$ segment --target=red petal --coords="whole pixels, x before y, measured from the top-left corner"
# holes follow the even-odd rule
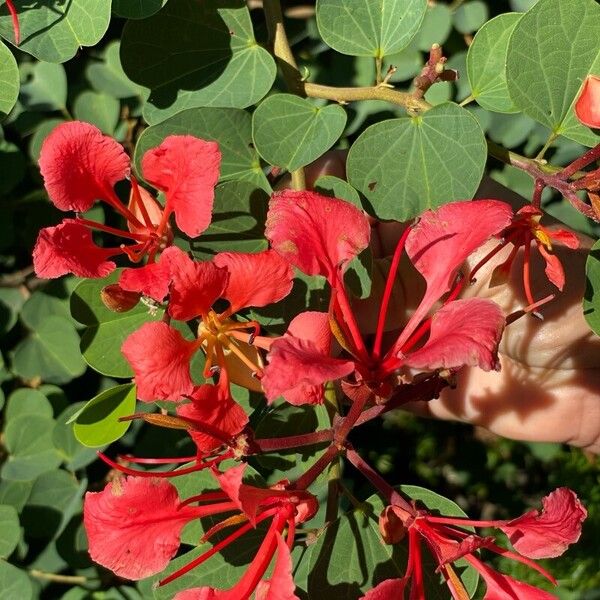
[[[537,588],[512,578],[491,568],[472,556],[467,555],[466,558],[479,572],[485,581],[487,587],[484,600],[556,600],[556,596]]]
[[[248,417],[242,408],[227,394],[220,393],[220,388],[209,384],[197,387],[191,396],[191,403],[178,406],[177,414],[198,423],[200,427],[204,425],[218,430],[221,435],[220,440],[198,429],[189,429],[189,433],[201,453],[207,453],[221,446],[223,438],[230,439],[242,431],[248,422]]]
[[[426,280],[427,290],[420,304],[396,343],[397,349],[403,345],[436,301],[449,290],[461,265],[468,256],[494,235],[501,231],[511,223],[512,210],[508,204],[495,200],[475,200],[449,203],[434,211],[426,211],[408,236],[406,243],[406,250],[414,265]]]
[[[578,249],[580,245],[580,241],[577,235],[571,231],[563,229],[559,229],[555,230],[546,230],[551,239],[571,249]]]
[[[120,478],[108,484],[102,492],[95,493],[89,492],[85,495],[84,510],[84,522],[89,542],[89,552],[94,561],[110,569],[120,577],[136,580],[150,576],[163,570],[179,548],[181,530],[188,521],[197,516],[198,510],[194,507],[179,507],[180,501],[175,486],[163,479],[135,478]]]
[[[219,268],[214,262],[197,262],[189,258],[187,254],[178,248],[173,246],[164,251],[160,261],[168,260],[172,281],[168,312],[175,319],[185,321],[208,313],[212,305],[218,298],[223,296],[230,276],[225,268]]]
[[[322,403],[323,393],[315,390],[313,386],[320,386],[326,382],[339,379],[353,372],[355,368],[353,361],[334,358],[323,353],[313,342],[289,336],[285,336],[272,343],[268,358],[269,363],[265,369],[261,382],[268,401],[271,402],[281,395],[291,404]]]
[[[600,77],[593,75],[589,75],[584,82],[581,92],[575,104],[575,112],[578,119],[585,125],[592,128],[600,128]]]
[[[159,146],[148,151],[142,159],[142,168],[145,179],[158,189],[165,192],[167,200],[165,210],[174,212],[177,226],[190,237],[196,237],[206,229],[210,223],[214,196],[214,188],[218,180],[221,155],[217,143],[205,141],[189,135],[181,136],[167,136]]]
[[[192,394],[194,386],[190,376],[190,359],[196,348],[195,344],[184,339],[179,332],[163,322],[146,323],[126,339],[121,348],[123,354],[134,370],[138,397],[141,401],[170,400],[175,401]]]
[[[163,260],[162,255],[159,263],[152,263],[136,268],[127,268],[122,271],[119,281],[119,284],[122,289],[132,292],[138,292],[159,302],[163,302],[168,294],[171,280],[170,270],[168,260]],[[163,254],[167,252],[168,248]]]
[[[126,178],[130,171],[130,161],[122,146],[113,139],[105,135],[93,125],[77,121],[70,121],[57,126],[44,141],[40,153],[39,164],[46,189],[51,200],[59,210],[72,210],[83,213],[92,206],[95,200],[107,198],[114,195],[113,188],[116,182]]]
[[[227,268],[230,274],[229,281],[224,296],[231,304],[231,312],[234,313],[243,308],[250,307],[262,307],[279,301],[289,294],[292,287],[294,274],[291,265],[272,250],[254,254],[244,253],[220,253],[215,256],[214,262],[217,266]]]
[[[444,306],[434,314],[431,324],[431,333],[424,347],[407,356],[405,363],[409,366],[421,369],[453,368],[463,366],[478,366],[486,371],[499,369],[497,349],[505,324],[504,316],[499,306],[492,301],[478,298],[455,300]]]
[[[277,544],[277,556],[272,575],[270,579],[260,581],[255,592],[255,600],[299,600],[295,593],[295,586],[292,575],[292,562],[289,548],[280,533],[276,532]]]
[[[565,273],[559,258],[555,255],[548,252],[542,244],[537,245],[538,250],[545,260],[545,274],[549,281],[561,291],[563,290],[565,283]]]
[[[51,227],[40,230],[33,252],[33,264],[36,275],[42,278],[55,278],[70,273],[81,277],[98,278],[104,277],[111,273],[116,267],[114,262],[107,260],[116,251],[101,248],[94,244],[91,232],[75,219],[66,219],[56,227]]]
[[[338,270],[350,261],[369,245],[370,227],[367,217],[358,209],[351,204],[339,199],[326,197],[314,192],[285,190],[274,194],[269,204],[265,234],[275,251],[306,274],[313,275],[319,274],[327,277],[332,285],[336,282]]]
[[[536,510],[532,510],[500,527],[508,536],[515,549],[522,555],[536,559],[557,557],[563,553],[570,544],[577,542],[581,534],[582,524],[588,513],[573,491],[564,487],[555,490],[542,500],[543,508],[541,514]]]
[[[203,587],[199,588],[192,588],[179,592],[174,596],[173,600],[218,600],[220,591],[210,587]]]

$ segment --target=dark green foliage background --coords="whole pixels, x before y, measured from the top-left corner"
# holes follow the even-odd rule
[[[1,77],[12,68],[11,53],[18,64],[20,87],[18,101],[0,127],[0,407],[2,411],[0,450],[0,600],[56,599],[67,600],[152,598],[149,584],[133,585],[90,563],[80,516],[84,492],[103,488],[108,470],[91,449],[80,445],[67,421],[95,395],[126,380],[112,378],[127,373],[119,363],[109,363],[103,376],[88,367],[78,347],[90,324],[71,316],[69,296],[79,282],[73,276],[54,282],[39,281],[31,274],[31,250],[40,227],[56,224],[62,217],[47,200],[36,163],[43,138],[59,123],[72,118],[90,121],[123,143],[135,158],[137,165],[144,150],[160,142],[166,131],[225,138],[222,186],[216,196],[230,198],[234,212],[222,212],[202,239],[190,246],[203,259],[221,248],[255,251],[263,248],[261,221],[269,185],[264,160],[294,168],[317,157],[330,147],[348,148],[369,125],[406,114],[399,108],[376,100],[352,104],[342,109],[332,104],[308,125],[320,133],[307,157],[298,157],[289,143],[284,152],[269,143],[269,104],[263,106],[252,123],[252,108],[269,90],[275,74],[273,61],[265,50],[266,32],[260,9],[250,11],[251,21],[226,23],[250,33],[253,24],[257,45],[233,41],[230,57],[197,75],[207,89],[220,89],[228,100],[215,100],[207,90],[181,94],[152,80],[163,75],[151,70],[146,80],[132,81],[123,71],[119,57],[119,39],[129,50],[123,63],[132,71],[169,53],[169,43],[152,24],[158,10],[185,10],[184,2],[113,0],[109,26],[106,0],[72,0],[73,22],[79,23],[75,39],[61,24],[48,28],[54,44],[27,37],[52,13],[54,1],[46,0],[22,12],[23,50],[11,46],[12,34],[5,6],[0,6],[0,33],[8,43],[0,47]],[[590,512],[581,541],[562,558],[546,563],[562,585],[556,593],[565,600],[592,600],[600,597],[600,472],[596,459],[576,449],[556,444],[525,444],[504,440],[465,425],[423,421],[399,411],[356,432],[352,441],[391,482],[425,486],[449,498],[473,517],[508,518],[539,504],[539,499],[554,487],[566,485],[575,489]],[[432,103],[463,100],[471,93],[464,62],[473,33],[487,20],[504,12],[528,10],[534,0],[432,2],[423,27],[407,48],[384,61],[398,68],[391,81],[403,90],[418,73],[432,42],[443,43],[449,66],[460,71],[458,82],[436,84],[425,97]],[[335,85],[373,85],[374,60],[336,53],[323,43],[309,9],[307,17],[291,18],[286,23],[300,66],[313,82]],[[467,107],[491,140],[532,157],[547,140],[549,129],[524,113],[491,112],[473,103]],[[108,453],[133,451],[142,457],[193,453],[190,442],[175,432],[134,424]],[[493,178],[526,197],[532,193],[532,180],[521,172],[492,160],[485,166]],[[600,232],[555,195],[544,196],[546,210],[579,230],[597,237]],[[275,481],[315,456],[297,454],[253,465]],[[546,156],[555,165],[565,165],[585,149],[578,142],[559,136]],[[286,428],[253,397],[238,388],[238,401],[257,408],[252,417],[255,426]],[[313,429],[325,416],[295,409],[283,414],[295,428]],[[348,469],[346,483],[358,499],[367,499],[374,491]],[[294,299],[321,298],[313,281],[298,282]],[[515,576],[541,583],[535,574],[498,561],[499,565]],[[187,33],[202,45],[207,23],[199,18]],[[299,308],[287,302],[273,322],[279,325]],[[97,205],[89,217],[111,223],[114,218]],[[368,195],[368,182],[357,176],[352,185]],[[287,2],[286,8],[310,8],[310,2]],[[151,53],[145,53],[143,41],[149,37],[156,43]],[[5,87],[0,98],[0,112],[12,92]],[[491,108],[507,102],[506,98],[490,97]],[[84,343],[86,361],[94,362],[93,350]],[[296,115],[303,115],[303,101],[294,100]],[[274,91],[286,92],[283,82],[276,78]],[[94,15],[93,24],[85,21],[86,7]],[[463,182],[466,194],[477,182]],[[203,11],[223,3],[208,1]],[[141,133],[148,122],[156,126]]]

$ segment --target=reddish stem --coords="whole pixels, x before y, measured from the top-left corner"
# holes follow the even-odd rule
[[[373,356],[374,360],[379,360],[381,353],[381,347],[384,327],[395,280],[407,237],[411,230],[411,227],[407,227],[397,244],[395,250],[387,277],[384,293],[382,299],[378,318],[375,338],[373,348]]]
[[[539,209],[541,205],[541,201],[542,193],[545,187],[545,183],[540,179],[535,179],[534,189],[532,199],[532,204],[534,207]]]
[[[346,443],[346,456],[348,459],[362,475],[366,477],[383,496],[389,504],[400,506],[410,514],[414,516],[416,512],[413,506],[408,502],[392,487],[354,450],[350,444]]]
[[[290,489],[303,490],[307,489],[325,469],[339,453],[339,449],[337,445],[331,444],[320,458],[299,478],[294,483],[290,485]]]
[[[596,160],[600,159],[600,144],[599,144],[585,152],[582,156],[575,160],[561,171],[557,173],[557,177],[564,180],[570,177],[575,173]]]
[[[333,440],[334,434],[333,428],[294,436],[274,438],[256,439],[252,441],[257,450],[252,449],[252,453],[269,452],[286,449],[295,448],[313,445]]]

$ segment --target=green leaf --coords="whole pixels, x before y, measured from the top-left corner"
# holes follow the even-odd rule
[[[73,430],[76,438],[84,445],[90,447],[98,447],[107,445],[117,440],[124,435],[132,421],[119,421],[120,417],[134,414],[136,403],[136,387],[132,384],[124,384],[104,391],[89,401],[70,421],[74,421]]]
[[[271,164],[293,171],[312,162],[331,148],[341,135],[346,123],[346,112],[341,106],[334,104],[318,107],[309,100],[290,94],[277,94],[269,97],[260,104],[253,115],[253,139],[257,150],[264,159]]]
[[[582,83],[588,73],[600,73],[600,37],[597,32],[600,19],[600,5],[593,0],[571,0],[566,3],[561,0],[541,0],[522,17],[511,35],[508,49],[506,75],[509,92],[516,107],[554,132],[589,146],[597,144],[600,137],[578,122],[573,109]]]
[[[75,471],[84,467],[93,462],[97,459],[96,451],[93,448],[83,447],[74,434],[73,425],[69,422],[73,416],[80,412],[86,403],[84,402],[77,402],[66,407],[66,409],[57,417],[52,436],[53,444],[60,455],[67,468],[71,471]]]
[[[112,96],[87,90],[78,95],[73,105],[73,114],[76,119],[90,123],[97,126],[100,130],[109,135],[113,134],[119,118],[120,112],[120,102]]]
[[[221,0],[204,0],[200,4],[194,0],[171,0],[162,11],[147,19],[128,22],[123,30],[121,53],[123,68],[133,81],[152,90],[143,114],[150,124],[154,124],[184,109],[203,106],[244,108],[256,103],[269,91],[275,78],[276,69],[273,57],[256,42],[248,9],[244,0],[230,0],[225,9]]]
[[[346,181],[337,177],[328,175],[325,175],[318,178],[314,184],[314,190],[324,195],[341,199],[351,203],[355,206],[361,209],[363,208],[358,192]]]
[[[9,505],[14,507],[19,512],[22,510],[26,503],[33,485],[33,481],[29,480],[20,481],[18,480],[2,480],[0,483],[0,504]]]
[[[47,112],[57,110],[65,110],[67,98],[67,78],[63,65],[40,61],[35,63],[31,71],[28,75],[28,80],[21,85],[20,97],[24,107],[31,111],[36,111]]]
[[[210,108],[197,108],[183,111],[157,125],[147,128],[139,138],[135,151],[135,162],[137,171],[141,174],[141,161],[143,156],[150,148],[158,146],[169,135],[192,135],[207,140],[218,142],[222,156],[220,181],[237,180],[247,180],[270,193],[270,186],[261,168],[258,154],[252,143],[252,117],[248,112],[238,109]]]
[[[129,79],[123,70],[120,58],[120,42],[117,40],[113,40],[105,47],[103,55],[103,62],[90,62],[87,67],[85,73],[87,79],[97,92],[104,93],[119,99],[135,97],[140,95],[143,89]]]
[[[0,559],[0,600],[33,600],[34,596],[32,583],[26,572]]]
[[[41,290],[35,290],[24,304],[21,313],[21,319],[26,326],[33,330],[37,329],[42,326],[47,317],[51,315],[58,316],[70,321],[69,305],[68,300],[59,298],[49,294]]]
[[[119,313],[109,310],[103,303],[100,296],[102,288],[117,281],[122,270],[118,269],[105,278],[85,280],[76,287],[71,296],[71,314],[76,320],[86,326],[81,341],[81,351],[86,362],[98,372],[111,377],[128,378],[133,376],[133,371],[121,352],[121,347],[125,339],[145,323],[161,320],[163,310],[152,310],[141,302],[130,311]]]
[[[427,209],[434,208],[451,201],[471,198],[475,192],[482,176],[487,154],[486,144],[483,133],[477,121],[467,110],[451,103],[439,105],[416,117],[406,117],[384,121],[369,127],[354,143],[348,155],[347,170],[349,182],[367,198],[369,212],[382,219],[405,221],[418,215]]]
[[[3,465],[1,471],[2,478],[8,480],[17,480],[24,481],[34,479],[42,473],[53,470],[59,466],[61,460],[53,445],[52,438],[52,431],[55,423],[53,419],[36,415],[23,415],[11,420],[6,426],[4,433],[5,444],[10,456]]]
[[[113,13],[121,17],[132,19],[140,19],[149,17],[157,12],[166,4],[167,0],[112,0],[112,9]]]
[[[79,336],[71,322],[63,317],[49,315],[36,330],[30,332],[29,336],[20,342],[12,352],[12,366],[16,374],[27,380],[39,378],[43,381],[60,384],[68,382],[84,373],[86,366],[79,349]]]
[[[22,522],[29,536],[36,538],[48,538],[57,537],[61,529],[66,525],[66,521],[81,507],[81,492],[76,479],[70,474],[63,470],[54,470],[40,475],[35,481],[29,497],[22,513]]]
[[[8,399],[8,402],[4,417],[5,422],[9,422],[18,417],[25,415],[36,415],[51,418],[53,417],[53,410],[49,401],[45,395],[37,390],[29,388],[20,388],[11,393]]]
[[[381,57],[396,53],[406,47],[419,29],[424,17],[427,4],[426,0],[382,0],[378,3],[371,0],[317,0],[317,25],[324,42],[339,52],[355,56],[364,56]]]
[[[479,105],[488,110],[504,113],[518,112],[512,101],[508,92],[506,77],[506,64],[509,40],[512,33],[522,15],[518,13],[504,13],[489,21],[477,32],[469,49],[467,57],[467,72],[472,95],[477,101]]]
[[[469,34],[479,29],[488,19],[488,7],[482,0],[472,0],[459,6],[454,15],[453,23],[455,27],[460,33]]]
[[[53,118],[42,122],[36,130],[30,141],[29,148],[29,155],[33,162],[37,164],[44,139],[50,134],[55,127],[65,122],[65,119]]]
[[[19,92],[19,73],[16,61],[10,50],[0,40],[0,120],[4,119],[12,109],[16,102]]]
[[[110,0],[70,0],[66,2],[57,2],[53,0],[37,0],[34,8],[17,5],[21,32],[21,41],[19,49],[31,54],[40,60],[51,62],[64,62],[73,57],[81,47],[94,45],[100,40],[107,30],[110,18]],[[12,43],[14,39],[11,17],[5,10],[0,17],[0,35]]]
[[[600,336],[600,239],[592,247],[586,262],[586,279],[587,283],[583,303],[583,310],[585,318],[589,326],[596,334]]]
[[[0,505],[0,531],[2,531],[0,538],[0,558],[8,558],[15,549],[21,538],[21,532],[18,514],[13,506],[5,505]]]
[[[215,254],[222,251],[257,252],[267,249],[268,245],[264,235],[264,227],[268,205],[268,196],[262,189],[258,188],[252,183],[245,181],[231,181],[219,185],[215,191],[214,209],[212,221],[208,229],[197,239],[190,241],[190,247],[196,258],[209,259]]]
[[[427,7],[427,11],[422,25],[416,37],[419,50],[425,52],[429,52],[434,43],[441,45],[445,43],[452,28],[452,14],[449,8],[446,4],[436,3]]]
[[[328,526],[315,544],[310,547],[308,559],[309,563],[308,590],[309,597],[357,598],[385,579],[402,577],[405,572],[407,557],[406,544],[384,545],[378,527],[378,518],[383,506],[378,496],[370,496],[363,508],[355,510],[341,517]],[[433,510],[441,509],[443,514],[465,516],[458,506],[449,500],[427,490],[413,486],[400,486],[403,492]],[[445,599],[450,597],[447,586],[435,571],[436,564],[426,551],[423,558],[423,571],[428,599]],[[477,572],[470,568],[465,575],[461,575],[469,593],[473,594],[477,585]]]

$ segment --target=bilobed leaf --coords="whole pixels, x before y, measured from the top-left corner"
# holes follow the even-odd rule
[[[346,112],[340,105],[332,104],[322,107],[317,107],[309,100],[290,94],[275,94],[263,101],[255,111],[253,117],[253,139],[257,150],[264,159],[271,164],[293,171],[312,162],[327,151],[340,138],[346,123]]]
[[[406,117],[384,121],[371,126],[359,137],[350,149],[347,164],[348,181],[365,196],[368,202],[367,210],[378,218],[405,221],[418,215],[427,209],[434,208],[451,201],[471,198],[477,189],[482,176],[487,154],[486,145],[483,132],[477,121],[467,110],[451,103],[446,103],[437,106],[417,117]]]
[[[159,145],[167,135],[191,135],[207,140],[217,142],[222,155],[220,181],[237,180],[247,180],[270,192],[270,186],[261,168],[258,154],[252,143],[252,117],[247,111],[233,108],[196,108],[183,111],[164,121],[145,130],[138,140],[135,151],[135,162],[138,173],[142,174],[140,168],[142,158],[146,151]],[[218,210],[218,206],[215,202],[215,209]]]
[[[217,186],[215,193],[214,208],[212,221],[208,229],[198,238],[190,242],[190,246],[195,258],[209,259],[218,252],[230,251],[245,252],[258,252],[267,249],[268,244],[264,236],[264,228],[269,198],[266,192],[249,181],[230,181]]]
[[[406,47],[417,32],[423,20],[427,4],[426,0],[317,0],[317,24],[323,41],[339,52],[355,56],[364,56],[381,57],[396,53]]]
[[[83,446],[74,435],[73,425],[68,421],[85,406],[86,402],[77,402],[66,407],[61,414],[57,417],[52,436],[53,444],[60,455],[66,467],[71,471],[75,471],[82,468],[95,461],[97,457],[95,449]]]
[[[594,0],[541,0],[523,16],[511,35],[508,49],[506,75],[509,93],[516,107],[554,132],[589,146],[597,144],[600,137],[578,122],[573,107],[583,81],[588,73],[600,73],[600,37],[597,32],[600,19],[600,5]]]
[[[52,406],[46,396],[39,391],[31,388],[20,388],[11,393],[8,399],[8,403],[4,415],[5,422],[9,422],[18,417],[25,415],[37,415],[52,418],[53,414]]]
[[[64,67],[60,64],[40,61],[35,63],[32,68],[27,81],[22,84],[20,92],[20,100],[27,109],[33,111],[44,111],[65,110],[67,97],[67,79]]]
[[[19,49],[29,53],[41,60],[51,62],[64,62],[73,57],[80,47],[95,45],[102,37],[108,28],[111,4],[110,0],[70,0],[66,2],[56,2],[56,0],[37,0],[34,6],[27,6],[17,3],[21,33],[21,41]],[[14,44],[14,37],[11,17],[7,10],[2,10],[0,18],[0,36]]]
[[[16,61],[9,49],[0,40],[0,120],[6,117],[16,103],[19,91],[19,73]]]
[[[586,262],[586,275],[587,283],[583,303],[583,310],[585,318],[589,326],[596,334],[600,336],[600,239],[592,247]]]
[[[42,473],[52,470],[59,466],[61,460],[53,445],[52,438],[52,431],[55,421],[51,418],[35,415],[23,415],[11,420],[6,426],[4,433],[4,442],[9,454],[8,458],[2,466],[1,473],[3,479],[24,481],[34,479]]]
[[[92,399],[77,413],[71,419],[75,436],[83,445],[90,447],[100,447],[112,443],[124,435],[132,421],[119,421],[120,417],[130,415],[135,412],[136,398],[136,387],[132,384],[124,384],[105,390]]]
[[[0,538],[0,558],[7,558],[13,552],[21,538],[21,532],[18,514],[14,507],[9,505],[0,505],[0,531],[2,531]]]
[[[132,19],[140,19],[149,17],[157,12],[166,4],[167,0],[112,0],[112,9],[113,13],[121,17]]]
[[[341,517],[328,526],[314,545],[310,546],[309,557],[308,594],[313,597],[357,598],[385,579],[402,577],[405,573],[408,552],[405,541],[394,545],[385,545],[382,541],[378,526],[378,518],[383,506],[379,497],[374,495],[367,499],[365,508],[352,511]],[[455,503],[426,489],[415,486],[400,486],[401,491],[410,497],[420,501],[433,511],[440,510],[441,514],[453,516],[466,516]],[[425,551],[423,569],[428,599],[448,599],[451,595],[441,576],[435,573],[436,564]],[[477,573],[473,568],[462,571],[459,566],[457,570],[471,596],[477,587]]]
[[[461,33],[468,34],[476,31],[488,20],[488,8],[485,2],[481,0],[471,0],[460,5],[456,11],[453,20],[455,28]]]
[[[276,69],[272,55],[256,43],[246,2],[242,0],[230,0],[224,8],[221,0],[204,0],[200,4],[194,0],[170,0],[163,10],[150,18],[127,23],[122,36],[121,57],[124,70],[133,81],[151,90],[144,112],[145,119],[152,125],[184,109],[203,106],[244,108],[258,102],[269,90],[274,80]]]
[[[25,570],[19,569],[10,563],[0,560],[0,600],[13,600],[17,598],[20,600],[33,600],[33,585]]]
[[[74,117],[78,120],[87,122],[97,126],[100,130],[109,135],[113,134],[119,118],[120,108],[120,104],[118,100],[111,96],[106,94],[86,90],[77,96],[73,106],[73,111]]]
[[[440,3],[436,3],[427,7],[427,11],[422,25],[416,37],[419,50],[425,52],[429,52],[433,44],[436,43],[443,45],[447,39],[452,27],[452,13],[448,5]]]
[[[480,106],[488,110],[505,113],[519,112],[509,96],[506,79],[506,66],[508,47],[511,34],[519,21],[522,15],[518,13],[504,13],[487,22],[476,34],[467,54],[467,72],[471,88],[471,93]]]
[[[318,178],[314,184],[314,190],[326,196],[342,199],[351,203],[362,210],[363,207],[358,192],[346,181],[337,177],[329,175],[325,175]]]
[[[120,313],[109,310],[103,303],[100,296],[102,288],[117,281],[122,271],[118,269],[106,278],[85,280],[77,286],[71,297],[71,315],[86,327],[81,340],[81,351],[85,360],[92,368],[105,375],[113,377],[128,378],[133,376],[133,371],[121,352],[121,347],[125,339],[145,322],[161,320],[163,312],[161,309],[153,310],[141,302],[130,311]]]
[[[139,86],[131,81],[124,72],[121,65],[120,56],[120,42],[117,40],[113,40],[105,47],[102,62],[90,62],[87,67],[85,73],[87,79],[96,91],[107,94],[115,98],[128,98],[140,95],[142,90]]]
[[[79,336],[72,323],[64,317],[49,315],[36,330],[30,332],[29,336],[22,340],[12,352],[12,360],[13,370],[21,377],[28,380],[39,378],[43,381],[51,383],[66,383],[83,374],[86,367],[79,349]]]

